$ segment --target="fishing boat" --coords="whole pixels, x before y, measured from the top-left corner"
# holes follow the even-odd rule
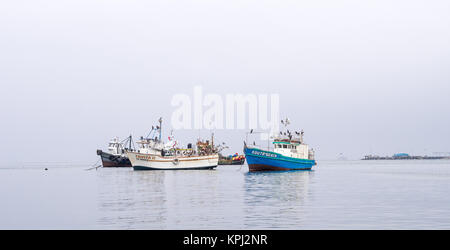
[[[189,143],[186,148],[179,147],[179,143],[174,139],[173,135],[169,136],[169,141],[165,143],[161,140],[162,120],[160,117],[159,121],[159,125],[155,131],[159,132],[159,136],[155,137],[143,138],[137,142],[140,146],[136,152],[131,151],[127,151],[127,155],[134,170],[176,170],[199,169],[212,169],[217,167],[219,158],[217,151],[215,150],[213,136],[212,137],[211,141],[207,140],[206,141],[198,140],[195,149],[191,143]]]
[[[245,156],[243,155],[239,155],[237,152],[236,154],[227,156],[222,156],[224,155],[219,154],[219,165],[243,165],[245,162]]]
[[[97,153],[101,158],[103,168],[104,167],[130,167],[132,166],[125,152],[132,149],[132,139],[131,134],[127,139],[121,142],[118,138],[112,139],[109,143],[107,152],[104,152],[98,148]],[[129,144],[129,146],[127,149],[124,145]]]
[[[250,146],[244,141],[244,153],[246,157],[250,172],[259,171],[273,171],[296,170],[309,170],[317,164],[314,158],[314,152],[308,145],[304,143],[303,139],[304,131],[291,133],[288,129],[285,133],[282,132],[278,135],[273,137],[273,150],[269,149],[264,149],[254,146]],[[281,122],[286,126],[290,123],[288,118],[287,120]]]

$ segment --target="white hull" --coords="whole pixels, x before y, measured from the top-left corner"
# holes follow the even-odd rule
[[[187,156],[179,157],[171,156],[163,157],[158,155],[148,154],[142,154],[134,152],[127,152],[128,157],[132,165],[135,170],[170,170],[193,169],[211,169],[217,167],[219,158],[218,154],[205,156],[195,156],[185,157]]]

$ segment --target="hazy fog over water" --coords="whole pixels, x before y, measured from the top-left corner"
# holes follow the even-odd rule
[[[450,3],[446,1],[401,1],[397,0],[357,1],[92,1],[4,1],[0,3],[0,115],[1,119],[0,146],[1,166],[20,164],[24,162],[96,162],[96,148],[105,148],[109,138],[146,135],[159,117],[163,116],[168,126],[174,107],[170,106],[172,95],[179,93],[192,94],[194,85],[202,85],[205,93],[280,94],[281,117],[289,116],[295,128],[303,128],[306,133],[305,140],[314,148],[318,159],[335,159],[342,153],[349,158],[359,158],[366,154],[392,154],[398,152],[425,154],[450,151]],[[216,131],[217,137],[232,146],[232,151],[241,152],[245,130],[229,131]],[[175,131],[180,140],[194,140],[198,135],[209,136],[208,131]]]

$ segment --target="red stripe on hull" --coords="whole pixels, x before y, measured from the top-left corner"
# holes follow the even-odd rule
[[[295,170],[308,170],[311,168],[297,168],[299,169],[287,168],[277,167],[268,165],[258,164],[249,164],[249,170],[250,172],[265,171],[278,171]]]

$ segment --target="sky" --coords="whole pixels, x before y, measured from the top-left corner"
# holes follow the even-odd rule
[[[95,149],[105,149],[110,138],[146,135],[161,115],[166,122],[163,132],[168,132],[172,113],[171,99],[177,92],[193,96],[194,86],[202,86],[204,93],[227,94],[278,94],[280,98],[280,116],[290,118],[293,128],[304,129],[306,142],[315,149],[317,159],[335,159],[342,155],[350,159],[358,159],[367,154],[391,155],[400,152],[430,155],[434,152],[450,152],[450,2],[442,0],[396,0],[358,1],[354,0],[270,1],[229,0],[225,1],[176,1],[52,0],[24,1],[0,1],[0,68],[1,166],[21,166],[38,162],[68,162],[90,164],[98,160]],[[215,130],[217,140],[226,142],[230,152],[242,152],[242,142],[245,138],[245,130]],[[183,130],[174,132],[180,141],[189,142],[200,136],[208,137],[210,131]]]

